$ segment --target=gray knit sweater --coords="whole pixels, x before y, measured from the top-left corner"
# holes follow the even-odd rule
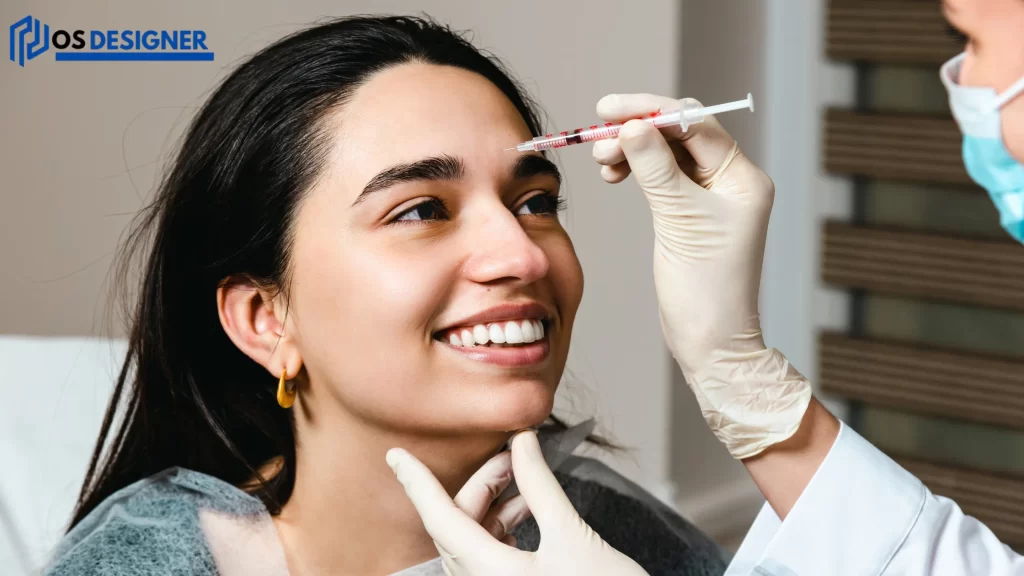
[[[43,574],[55,576],[95,574],[126,576],[144,575],[288,574],[283,552],[267,510],[258,499],[221,480],[190,470],[173,468],[129,486],[110,496],[65,536]],[[612,546],[632,558],[652,575],[706,576],[722,574],[726,566],[719,548],[696,528],[647,493],[596,460],[572,456],[555,470],[563,488],[585,521]],[[514,530],[518,547],[536,551],[540,537],[537,525],[530,519]],[[439,558],[401,571],[400,576],[443,576]]]

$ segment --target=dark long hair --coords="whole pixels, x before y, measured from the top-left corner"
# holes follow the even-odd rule
[[[131,319],[128,347],[70,525],[74,526],[110,494],[131,483],[173,466],[196,470],[237,485],[259,478],[255,492],[274,514],[291,494],[294,481],[295,447],[290,411],[279,409],[275,399],[276,380],[229,341],[219,321],[215,293],[225,279],[239,279],[280,290],[286,290],[290,231],[298,202],[323,169],[330,140],[321,121],[376,71],[413,61],[458,67],[480,74],[498,87],[518,110],[534,137],[542,132],[534,104],[495,58],[480,51],[461,35],[429,19],[408,17],[349,17],[323,23],[284,38],[246,60],[219,85],[191,123],[172,165],[162,180],[153,201],[138,215],[119,259],[117,278],[136,292],[126,315]],[[280,456],[281,467],[270,479],[256,473],[261,465]],[[141,278],[138,285],[127,281],[141,258]]]

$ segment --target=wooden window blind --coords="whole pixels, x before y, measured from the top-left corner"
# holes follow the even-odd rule
[[[997,229],[996,211],[981,207],[985,192],[971,183],[961,161],[961,136],[945,105],[937,67],[963,49],[949,31],[936,0],[831,0],[828,13],[826,50],[829,59],[854,63],[858,94],[853,109],[827,109],[823,124],[823,159],[825,171],[853,179],[854,209],[851,221],[825,223],[821,261],[823,281],[851,291],[851,326],[846,334],[826,333],[819,336],[820,379],[823,390],[851,401],[850,424],[924,481],[935,493],[955,498],[965,512],[982,520],[1003,540],[1020,551],[1024,545],[1024,465],[1006,466],[1006,461],[1024,461],[1024,334],[1005,332],[1012,345],[990,346],[985,339],[972,337],[1024,319],[1024,248]],[[926,420],[930,431],[944,427],[979,431],[978,441],[969,447],[978,457],[962,458],[963,447],[937,445],[919,424]],[[946,320],[964,345],[936,345],[928,326]],[[868,313],[869,301],[888,300],[885,322]],[[907,193],[909,211],[890,196]],[[896,338],[879,326],[901,325]],[[937,214],[927,219],[906,216],[914,212]],[[991,228],[975,224],[981,216],[992,221]]]

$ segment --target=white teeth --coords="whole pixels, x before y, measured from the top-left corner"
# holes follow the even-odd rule
[[[533,321],[529,320],[523,320],[522,323],[522,329],[521,327],[524,342],[528,343],[532,343],[537,339],[536,334],[534,327]]]
[[[524,342],[524,336],[519,323],[510,320],[505,326],[505,332],[506,342],[510,344],[518,344]]]
[[[541,320],[524,320],[494,323],[486,325],[482,324],[450,331],[448,337],[449,344],[453,346],[464,347],[482,346],[491,343],[499,347],[533,343],[542,340],[546,334]]]
[[[486,344],[490,341],[490,337],[489,332],[486,326],[482,325],[477,325],[473,327],[473,336],[476,343],[480,345]]]

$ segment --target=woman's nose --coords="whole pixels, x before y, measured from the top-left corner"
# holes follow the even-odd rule
[[[483,284],[497,284],[506,283],[527,285],[547,275],[550,263],[547,254],[525,230],[518,219],[506,207],[501,209],[467,230],[471,249],[471,253],[465,264],[464,271],[470,280]]]

